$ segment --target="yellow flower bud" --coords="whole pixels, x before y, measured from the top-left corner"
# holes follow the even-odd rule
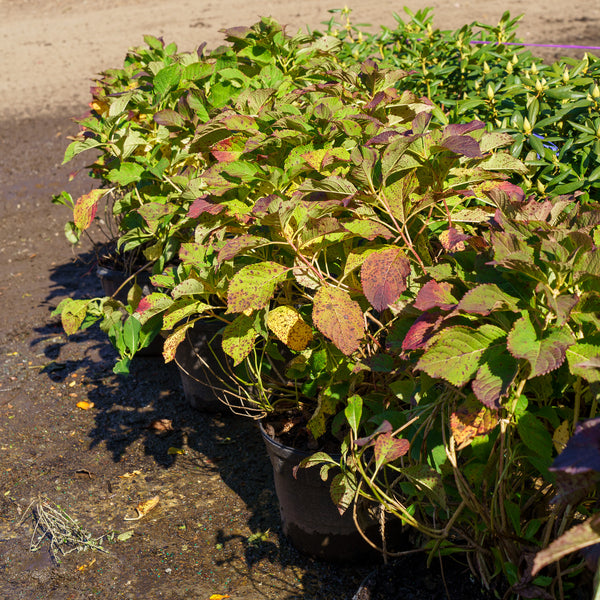
[[[545,191],[546,187],[538,178],[537,183],[537,188],[538,190],[542,195]]]
[[[483,71],[484,73],[488,73],[490,72],[490,68],[488,63],[486,62],[488,61],[484,61],[483,66]]]
[[[506,69],[507,74],[511,75],[513,72],[513,67],[512,62],[509,61],[507,64]]]
[[[529,135],[532,131],[532,127],[527,117],[525,117],[523,121],[523,129],[525,133]]]
[[[518,62],[518,56],[515,54],[513,54],[511,61],[513,65],[516,65]]]
[[[600,97],[600,89],[598,85],[599,84],[595,84],[593,89],[592,90],[591,94],[592,98],[596,99]]]
[[[541,93],[543,90],[543,85],[542,83],[538,78],[535,83],[535,88],[538,93]]]
[[[531,67],[531,71],[532,75],[536,75],[538,72],[538,70],[535,63],[532,63]]]
[[[362,31],[359,31],[358,34],[357,39],[359,43],[362,43],[363,41],[363,36]]]
[[[494,96],[494,90],[490,83],[488,83],[488,85],[486,89],[486,93],[489,100],[493,100]]]
[[[563,83],[567,84],[570,78],[570,74],[569,71],[567,67],[565,67],[565,68],[562,75],[562,79]]]

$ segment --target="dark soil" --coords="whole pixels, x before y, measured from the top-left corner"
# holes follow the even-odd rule
[[[64,189],[70,169],[59,167],[66,143],[65,136],[75,128],[68,119],[39,120],[0,124],[3,147],[0,157],[0,258],[0,455],[0,598],[14,599],[155,598],[209,598],[212,593],[229,594],[234,600],[277,599],[349,599],[372,565],[330,565],[301,555],[282,537],[269,460],[255,422],[223,414],[207,415],[189,408],[175,365],[165,365],[160,357],[135,359],[129,378],[112,374],[115,353],[100,332],[92,330],[66,338],[58,320],[49,314],[63,296],[91,297],[102,293],[90,244],[84,244],[75,255],[61,234],[67,210],[50,204],[50,197]],[[108,552],[72,552],[58,563],[51,558],[48,543],[37,554],[29,551],[34,522],[30,514],[19,524],[28,505],[41,495],[79,521],[94,537],[115,531],[114,541],[103,542]],[[160,499],[158,506],[140,521],[126,521],[138,503],[157,495]],[[170,419],[174,429],[161,434],[147,427],[156,419]],[[84,179],[70,185],[73,195],[88,191],[93,185]],[[82,410],[75,405],[82,400],[95,403],[92,409]],[[133,532],[130,538],[118,542],[118,534]]]
[[[492,591],[482,589],[465,566],[448,559],[444,560],[443,567],[436,559],[428,568],[426,555],[414,554],[395,560],[372,571],[362,583],[358,591],[352,600],[450,600],[454,599],[467,600],[492,600],[497,597]]]

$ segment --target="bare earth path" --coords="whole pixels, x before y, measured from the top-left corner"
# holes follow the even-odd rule
[[[91,265],[77,259],[61,234],[66,212],[50,204],[50,197],[65,188],[77,195],[92,187],[83,174],[68,183],[69,172],[83,164],[60,166],[68,136],[76,129],[70,118],[86,111],[90,81],[100,70],[120,65],[128,47],[142,44],[146,32],[176,42],[182,50],[190,50],[204,41],[214,48],[221,40],[220,28],[252,24],[261,16],[273,16],[294,32],[305,25],[317,27],[330,16],[326,8],[336,8],[318,0],[284,1],[227,0],[111,0],[0,0],[0,599],[169,598],[206,600],[214,593],[229,594],[233,600],[282,599],[349,600],[369,566],[329,566],[301,557],[280,536],[270,470],[256,427],[227,417],[209,418],[186,407],[176,373],[151,358],[138,360],[131,378],[120,379],[111,374],[112,353],[101,337],[73,336],[68,342],[50,311],[64,295],[100,293]],[[598,0],[538,0],[525,3],[515,0],[436,0],[433,5],[436,25],[446,30],[477,20],[494,24],[506,9],[515,15],[525,12],[519,34],[525,42],[600,46],[600,4]],[[29,553],[30,519],[17,526],[23,511],[38,494],[44,494],[97,536],[111,530],[132,536],[106,545],[110,553],[71,553],[57,566],[45,551]],[[393,11],[403,16],[402,2],[358,0],[351,4],[353,21],[394,26]],[[139,523],[122,520],[135,504],[156,494],[161,498],[158,508]],[[175,430],[161,438],[146,427],[155,418],[171,418]],[[537,52],[548,59],[582,52],[546,48]],[[74,405],[85,398],[96,405],[84,412]],[[423,6],[412,0],[405,2],[413,12]],[[184,454],[169,454],[169,448],[183,449]]]

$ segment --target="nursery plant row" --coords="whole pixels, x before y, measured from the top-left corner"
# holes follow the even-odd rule
[[[474,23],[452,32],[434,29],[428,8],[377,32],[354,24],[347,8],[334,14],[323,30],[291,35],[273,19],[225,30],[222,47],[184,52],[152,36],[128,52],[122,67],[104,71],[91,89],[90,112],[79,119],[80,132],[66,150],[65,161],[86,152],[97,188],[75,200],[64,192],[53,200],[73,211],[64,231],[73,244],[93,231],[99,265],[124,271],[122,283],[101,298],[63,300],[56,310],[68,335],[97,323],[120,354],[114,372],[126,374],[133,356],[155,344],[167,362],[178,359],[184,347],[193,347],[199,363],[193,370],[207,394],[235,413],[261,420],[264,436],[304,454],[298,472],[316,472],[330,490],[331,506],[385,554],[394,554],[385,537],[369,535],[369,521],[413,529],[413,543],[433,557],[457,553],[484,586],[507,598],[573,598],[582,585],[592,587],[598,561],[598,513],[600,357],[600,60],[592,54],[547,65],[515,42],[518,22],[506,12],[497,26]]]

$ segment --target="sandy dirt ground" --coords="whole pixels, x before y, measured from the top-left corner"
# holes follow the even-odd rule
[[[149,0],[0,0],[0,599],[209,598],[212,593],[229,594],[233,600],[349,599],[369,566],[328,566],[298,555],[280,536],[269,464],[254,424],[223,417],[210,419],[187,407],[176,372],[157,368],[156,359],[139,359],[130,378],[121,380],[111,373],[113,353],[101,336],[74,336],[68,341],[50,312],[64,295],[89,296],[100,292],[85,244],[74,253],[61,234],[66,213],[49,202],[52,195],[65,189],[77,196],[93,187],[83,174],[69,182],[69,173],[84,166],[81,162],[60,166],[68,137],[77,129],[71,119],[86,111],[91,80],[103,69],[121,65],[127,47],[143,44],[143,34],[159,35],[189,51],[206,40],[210,48],[220,44],[222,27],[253,24],[260,16],[273,16],[293,32],[307,25],[317,28],[330,17],[326,9],[337,7],[317,0],[281,1]],[[599,0],[545,1],[490,0],[431,1],[437,26],[448,30],[476,20],[495,24],[506,9],[513,15],[524,13],[519,36],[527,43],[600,46],[600,4]],[[44,494],[96,534],[133,532],[129,538],[107,544],[110,553],[70,554],[57,566],[45,551],[30,554],[31,519],[18,526],[24,510],[40,494]],[[401,2],[358,0],[350,5],[354,22],[394,26],[393,11],[403,14]],[[138,501],[159,494],[160,505],[149,518],[132,524],[122,519]],[[161,437],[146,428],[153,418],[170,418],[175,430]],[[565,54],[582,56],[583,50],[542,48],[537,53],[549,60]],[[74,406],[82,398],[95,402],[93,410],[83,412]],[[414,12],[424,5],[407,0],[405,4]],[[184,449],[184,455],[169,454],[169,448]],[[120,477],[138,470],[136,477]]]

